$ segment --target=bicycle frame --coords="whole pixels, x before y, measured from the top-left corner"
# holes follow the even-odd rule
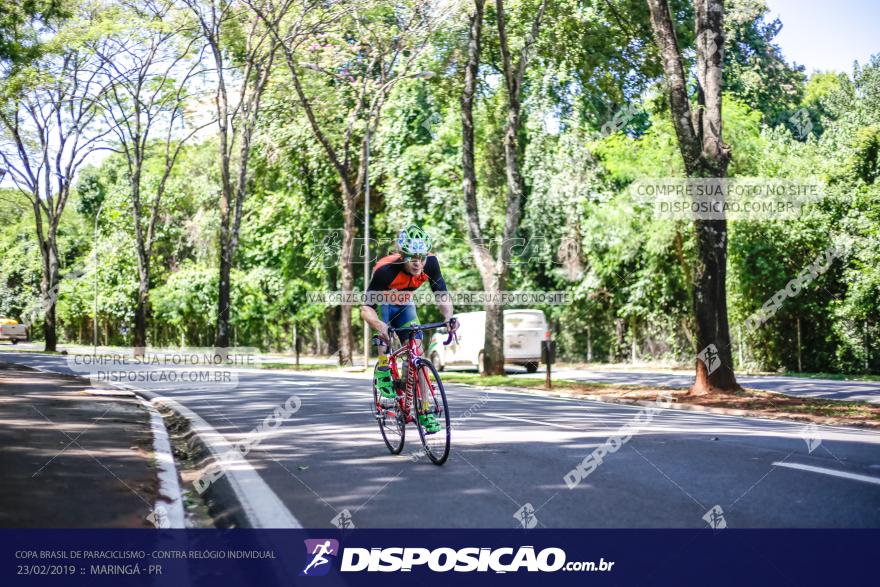
[[[390,369],[394,380],[398,380],[400,376],[397,364],[397,359],[406,353],[407,369],[407,380],[404,384],[404,394],[402,399],[398,401],[398,405],[405,417],[405,422],[410,423],[414,422],[412,407],[414,402],[416,379],[419,370],[423,368],[421,348],[413,330],[405,328],[393,329],[389,332],[391,339],[386,347]],[[393,335],[396,331],[399,337],[403,331],[407,334],[406,344],[392,351]],[[444,326],[445,322],[423,325],[417,328],[423,330]],[[435,393],[434,386],[429,377],[425,377],[430,394],[433,399]]]
[[[389,364],[392,373],[392,377],[396,380],[400,378],[397,362],[402,355],[407,355],[401,359],[407,361],[407,379],[404,383],[404,395],[398,404],[404,415],[407,423],[413,423],[412,407],[415,399],[415,387],[418,370],[422,368],[421,361],[422,352],[415,336],[409,336],[407,344],[389,353]],[[432,396],[434,395],[434,386],[426,376],[425,380]]]

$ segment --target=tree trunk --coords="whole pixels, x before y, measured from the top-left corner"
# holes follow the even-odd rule
[[[507,202],[502,240],[496,263],[496,274],[493,281],[498,284],[498,293],[505,289],[506,281],[521,215],[521,210],[525,195],[525,187],[521,172],[521,156],[522,148],[520,143],[522,92],[531,47],[535,43],[543,16],[547,5],[547,0],[542,0],[517,60],[512,62],[506,27],[503,0],[496,0],[496,19],[499,36],[499,44],[507,93],[507,118],[504,142],[507,188]],[[499,355],[487,361],[487,365],[493,365],[487,371],[493,374],[504,374],[504,328],[503,307],[487,309],[487,326],[489,312],[496,314],[493,318],[497,330],[493,333],[496,338],[492,350]],[[487,337],[491,334],[487,328]]]
[[[231,264],[227,254],[222,250],[220,259],[218,293],[218,305],[217,328],[215,340],[215,346],[219,349],[228,349],[230,338],[230,328],[229,324],[230,316],[230,282]]]
[[[133,170],[130,179],[130,197],[134,222],[138,272],[138,289],[135,307],[133,331],[133,357],[143,357],[145,353],[147,320],[146,313],[146,302],[148,293],[149,275],[149,243],[145,243],[144,232],[141,220],[141,211],[140,190],[142,166],[145,155],[141,147],[141,141],[140,134],[136,132],[133,136],[135,144],[131,150],[130,166]],[[140,123],[140,111],[135,101],[135,117]]]
[[[504,309],[502,304],[486,304],[485,309],[486,315],[483,365],[484,375],[501,375],[505,373],[504,367],[505,363],[504,352]],[[490,296],[498,292],[497,287],[495,291],[487,290]]]
[[[663,66],[674,125],[687,176],[697,178],[724,178],[731,155],[730,148],[722,141],[722,70],[724,41],[723,30],[723,2],[719,0],[695,0],[697,65],[697,108],[691,109],[685,74],[667,0],[647,0],[651,15],[651,23]],[[726,288],[727,234],[726,219],[696,219],[697,260],[693,276],[693,301],[696,324],[697,352],[695,382],[690,392],[700,394],[718,390],[739,390],[734,373],[727,312]]]
[[[496,265],[482,235],[477,202],[477,182],[475,168],[475,138],[473,113],[480,59],[480,50],[484,8],[484,0],[474,0],[475,11],[470,17],[468,41],[468,55],[461,98],[463,191],[470,248],[481,277],[484,289],[488,295],[498,294],[501,288]],[[503,306],[494,304],[486,304],[484,308],[486,312],[482,367],[484,374],[503,374]]]
[[[342,189],[343,193],[344,217],[340,264],[341,280],[341,289],[346,297],[352,294],[354,287],[354,275],[353,266],[354,242],[357,229],[356,224],[356,190],[352,185],[343,183]],[[353,346],[351,306],[342,304],[341,308],[338,357],[340,365],[352,365]]]
[[[136,218],[138,237],[137,247],[138,259],[138,289],[134,317],[133,340],[133,353],[135,357],[144,357],[145,349],[147,342],[147,329],[149,305],[150,247],[148,243],[144,242],[140,225],[139,211]],[[136,196],[134,200],[135,207],[139,209],[139,197],[135,191]]]
[[[693,301],[696,318],[697,353],[703,353],[704,349],[709,349],[709,356],[717,355],[718,363],[698,358],[696,362],[696,377],[693,393],[706,393],[716,390],[731,390],[739,388],[734,375],[726,299],[726,275],[727,229],[725,220],[704,220],[696,222],[698,245],[698,259],[695,270],[693,289]]]
[[[490,303],[484,304],[485,316],[485,321],[482,370],[484,375],[505,375],[504,338],[504,308],[502,303]],[[490,300],[500,300],[500,295],[504,287],[502,279],[495,271],[494,262],[490,270],[493,272],[483,279],[483,286]]]
[[[44,333],[45,345],[44,350],[48,352],[53,352],[57,350],[57,339],[56,308],[54,300],[46,309],[45,314],[43,327]]]
[[[44,350],[48,352],[55,352],[57,348],[57,334],[56,305],[60,286],[59,263],[56,238],[54,228],[50,227],[45,240],[41,245],[43,252],[43,277],[41,281],[44,309],[44,321],[43,325],[44,341]]]
[[[636,320],[634,317],[631,322],[630,342],[631,344],[631,363],[636,363],[638,360],[638,351],[637,328]]]
[[[133,341],[133,347],[134,356],[144,357],[147,342],[147,327],[148,301],[149,292],[148,283],[140,278],[134,318]]]
[[[511,59],[502,0],[496,0],[496,15],[503,66],[503,75],[507,92],[507,117],[504,144],[507,186],[507,201],[502,239],[496,259],[492,258],[481,230],[478,211],[474,151],[474,131],[473,112],[480,61],[480,47],[484,8],[484,0],[474,0],[475,11],[470,17],[466,65],[461,100],[463,189],[471,250],[490,301],[485,306],[486,316],[483,352],[483,374],[504,374],[504,313],[499,294],[504,290],[524,194],[524,186],[520,171],[520,145],[518,139],[521,123],[521,104],[522,88],[530,50],[536,39],[547,1],[543,0],[515,64]]]
[[[223,355],[229,346],[230,336],[230,328],[229,323],[230,311],[231,267],[232,261],[230,253],[231,246],[230,229],[230,222],[232,191],[232,186],[230,178],[230,159],[227,145],[228,137],[228,128],[221,121],[221,171],[222,181],[220,199],[219,263],[218,284],[218,307],[215,338],[214,343],[218,354]],[[225,111],[225,105],[220,111]]]

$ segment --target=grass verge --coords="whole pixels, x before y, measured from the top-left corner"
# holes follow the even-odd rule
[[[596,395],[622,402],[656,401],[661,393],[671,394],[678,404],[714,408],[722,408],[741,411],[743,415],[808,422],[819,424],[853,426],[880,429],[880,406],[864,402],[828,400],[796,397],[754,389],[745,389],[735,392],[715,392],[703,395],[693,395],[686,389],[659,389],[646,386],[625,386],[564,380],[553,380],[553,388],[584,396]],[[464,383],[482,386],[520,388],[544,390],[544,379],[503,376],[482,377],[476,374],[460,373],[442,373],[444,382]]]
[[[260,368],[265,369],[279,369],[301,371],[334,370],[334,366],[323,364],[301,364],[298,366],[292,363],[274,362],[265,362],[260,364]]]
[[[821,379],[841,381],[880,381],[880,376],[876,375],[860,374],[818,373],[785,372],[783,376],[812,379]]]
[[[0,351],[4,351],[22,353],[43,354],[58,355],[62,355],[69,354],[65,351],[48,351],[36,349],[26,349],[12,345],[8,345],[4,344],[0,346]]]

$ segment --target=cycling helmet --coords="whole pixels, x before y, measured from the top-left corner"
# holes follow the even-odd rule
[[[398,232],[397,244],[401,251],[406,255],[426,255],[432,250],[433,241],[432,237],[420,227],[414,224],[412,224]]]

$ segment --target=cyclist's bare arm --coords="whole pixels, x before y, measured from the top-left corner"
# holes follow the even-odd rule
[[[363,305],[360,310],[361,318],[373,329],[377,331],[387,340],[388,338],[388,325],[383,322],[379,317],[375,309],[371,306]]]
[[[454,315],[454,311],[452,303],[450,301],[441,299],[438,303],[438,307],[440,311],[444,317],[444,321],[448,322]]]
[[[440,268],[439,261],[435,255],[429,258],[430,262],[426,262],[425,271],[429,277],[432,291],[436,294],[440,294],[437,299],[437,305],[446,322],[450,321],[454,314],[453,306],[449,297],[447,288]],[[457,323],[453,328],[457,328]]]

